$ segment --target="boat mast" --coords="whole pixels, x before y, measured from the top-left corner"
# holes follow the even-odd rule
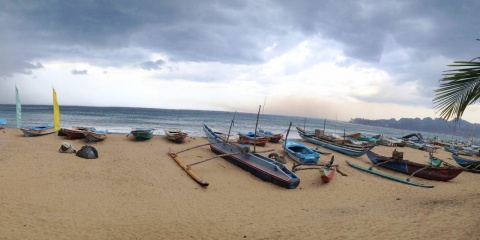
[[[292,123],[293,122],[290,122],[289,127],[287,131],[287,133],[285,137],[285,141],[284,139],[285,143],[287,141],[290,130]],[[285,148],[286,143],[284,146],[284,150]]]
[[[256,152],[256,148],[257,136],[257,131],[259,118],[261,107],[261,106],[260,104],[257,116],[256,127],[255,126],[254,141],[254,151],[252,152]]]
[[[227,142],[229,141],[229,137],[231,132],[231,130],[234,125],[234,121],[236,113],[236,110],[232,119],[230,127],[228,132],[227,139],[226,138]]]

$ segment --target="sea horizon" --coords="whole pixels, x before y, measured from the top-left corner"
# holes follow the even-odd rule
[[[228,132],[235,114],[234,123],[230,133],[235,136],[239,132],[254,132],[257,124],[257,113],[235,112],[216,110],[174,109],[110,106],[80,106],[60,105],[60,124],[62,128],[70,128],[76,126],[94,127],[100,130],[108,130],[109,133],[128,134],[131,130],[139,128],[155,128],[154,135],[164,135],[164,129],[178,128],[186,132],[193,137],[203,137],[202,122],[217,130]],[[465,140],[465,137],[408,130],[371,126],[352,123],[346,121],[318,118],[262,113],[258,117],[258,127],[264,130],[286,135],[291,121],[293,123],[288,136],[299,139],[295,124],[307,130],[323,129],[328,133],[333,133],[341,136],[360,132],[366,135],[374,135],[381,134],[385,136],[401,137],[411,133],[420,132],[426,140],[435,136],[448,141],[457,140]],[[53,124],[53,105],[42,105],[24,104],[22,108],[22,127],[44,124]],[[6,128],[16,128],[16,104],[0,104],[0,118],[7,118]]]

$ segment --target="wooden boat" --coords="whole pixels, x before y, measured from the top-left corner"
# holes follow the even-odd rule
[[[55,133],[55,130],[53,125],[48,124],[44,124],[44,125],[35,126],[31,126],[22,128],[21,129],[26,137],[32,137],[45,135]]]
[[[85,129],[67,128],[63,128],[63,132],[66,136],[67,138],[71,140],[76,139],[80,139],[85,138],[84,130],[85,131],[87,130]]]
[[[304,130],[296,126],[298,132],[301,138],[304,140],[312,143],[341,153],[349,156],[358,157],[364,155],[366,151],[371,149],[376,145],[367,146],[352,144],[342,142],[338,142],[332,137],[326,135],[320,134],[312,134],[308,133]]]
[[[152,138],[154,130],[155,129],[135,129],[130,132],[131,136],[132,134],[136,140],[147,140],[151,138]]]
[[[324,166],[324,167],[320,169],[321,176],[321,180],[325,183],[327,183],[331,181],[336,171],[335,167],[333,165],[334,160],[334,156],[333,155],[329,163]]]
[[[3,129],[7,122],[8,121],[4,118],[0,118],[0,129]]]
[[[314,151],[310,148],[302,144],[301,143],[291,139],[286,139],[282,146],[283,146],[288,155],[292,159],[299,164],[306,164],[304,165],[313,164],[317,164],[320,157],[319,153],[318,153]]]
[[[237,141],[237,142],[241,144],[249,144],[259,146],[265,146],[269,139],[268,137],[265,137],[258,134],[256,136],[255,133],[250,132],[248,133],[239,133],[241,132],[238,133],[239,137]]]
[[[99,142],[105,140],[107,136],[107,130],[102,131],[100,130],[89,130],[83,132],[86,139],[90,142]]]
[[[280,186],[290,189],[296,188],[300,184],[300,179],[295,174],[282,164],[259,154],[250,151],[249,145],[241,145],[234,143],[228,142],[223,138],[212,131],[207,125],[203,124],[203,129],[206,134],[208,141],[209,141],[211,150],[216,154],[222,156],[223,159],[249,172],[255,176],[265,181],[268,181]]]
[[[365,167],[352,163],[347,160],[344,161],[350,166],[359,170],[375,175],[392,180],[398,182],[410,185],[428,188],[432,188],[435,186],[420,183],[413,181],[412,181],[408,178],[406,179],[395,176],[384,172],[378,171],[374,169],[371,167]]]
[[[174,142],[179,143],[183,143],[188,135],[187,133],[183,132],[179,129],[164,129],[166,136],[167,139]]]
[[[460,157],[458,154],[454,153],[453,152],[452,157],[456,163],[462,167],[465,171],[472,170],[480,172],[480,161],[478,160],[474,160]]]
[[[382,138],[381,143],[382,145],[392,147],[405,147],[406,143],[406,142],[400,139],[393,137],[384,137],[386,138]]]
[[[475,153],[475,151],[468,149],[466,149],[462,147],[444,146],[444,150],[451,153],[456,153],[458,155],[473,156]]]
[[[447,166],[443,167],[433,167],[429,165],[414,162],[403,159],[403,153],[394,150],[392,157],[388,157],[379,155],[371,151],[367,151],[366,153],[369,159],[374,165],[379,166],[409,175],[431,180],[442,181],[448,181],[458,176],[464,169]]]
[[[429,156],[429,164],[434,167],[441,167],[441,166],[444,161],[441,159],[434,157],[432,153],[430,151]]]
[[[178,156],[176,153],[174,153],[172,149],[169,149],[169,154],[184,171],[195,181],[203,187],[206,187],[210,184],[192,170],[190,166],[186,165]]]
[[[282,138],[283,140],[283,134],[275,134],[269,131],[266,131],[262,129],[259,129],[258,134],[259,135],[263,137],[267,137],[269,138],[268,142],[274,143],[278,143]]]

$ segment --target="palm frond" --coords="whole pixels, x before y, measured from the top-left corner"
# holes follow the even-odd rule
[[[452,64],[447,66],[456,67],[456,69],[444,71],[444,78],[441,79],[439,88],[435,90],[436,96],[433,100],[436,110],[440,112],[440,116],[444,119],[447,120],[454,117],[457,122],[463,114],[467,106],[475,103],[480,97],[480,62],[475,62],[457,61]]]

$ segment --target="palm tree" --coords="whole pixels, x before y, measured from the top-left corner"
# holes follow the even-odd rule
[[[476,60],[480,58],[480,56],[469,61],[456,61],[452,64],[447,66],[457,68],[452,70],[448,70],[444,72],[444,78],[441,79],[439,88],[435,90],[436,96],[433,100],[435,107],[440,113],[441,118],[448,120],[453,117],[457,121],[461,118],[467,106],[475,103],[480,97],[480,61]]]

